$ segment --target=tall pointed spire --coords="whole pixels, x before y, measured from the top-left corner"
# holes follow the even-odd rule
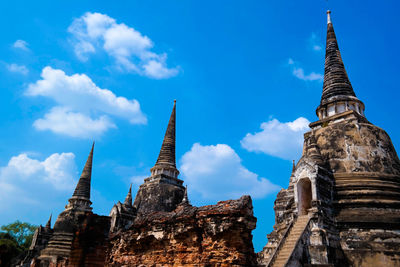
[[[364,105],[356,96],[347,74],[341,55],[331,18],[331,12],[327,10],[327,32],[326,45],[325,64],[324,75],[323,90],[320,104],[316,111],[317,115],[321,120],[331,116],[351,110],[355,111],[364,117]]]
[[[93,157],[94,145],[94,141],[87,160],[84,167],[81,175],[72,197],[68,200],[69,204],[66,207],[66,209],[76,209],[82,211],[90,211],[92,210],[91,206],[92,202],[90,200],[91,181],[92,167]]]
[[[296,169],[295,160],[293,160],[292,165],[292,175],[293,175]]]
[[[182,200],[181,204],[186,204],[190,205],[189,198],[188,200],[187,188],[187,184],[185,187],[184,196]]]
[[[174,100],[174,104],[165,135],[156,164],[150,169],[151,173],[151,176],[145,179],[143,184],[138,189],[133,206],[135,207],[138,214],[143,214],[156,211],[173,211],[182,201],[184,194],[183,180],[178,179],[179,172],[176,167],[175,154],[175,142],[176,120],[176,100]]]
[[[324,78],[323,91],[321,99],[321,103],[328,101],[331,97],[338,96],[356,96],[354,92],[346,71],[344,65],[339,49],[338,44],[332,22],[331,20],[330,11],[327,11],[328,22],[327,29],[326,49],[325,62],[325,71]]]
[[[124,202],[125,206],[126,205],[132,206],[132,195],[131,193],[132,185],[131,183],[130,188]]]
[[[47,223],[46,224],[45,228],[47,229],[51,229],[51,225],[52,213],[49,218]]]
[[[94,145],[95,143],[93,142],[92,148],[89,155],[79,180],[75,190],[73,194],[74,197],[80,197],[90,199],[91,178],[92,168],[93,155]]]
[[[160,152],[156,163],[155,166],[162,165],[168,165],[172,167],[176,167],[175,152],[175,133],[176,129],[175,125],[176,119],[176,100],[174,100],[174,103],[172,111],[170,118],[164,138]]]

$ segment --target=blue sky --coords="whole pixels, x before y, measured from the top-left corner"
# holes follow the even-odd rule
[[[273,203],[279,188],[287,186],[293,159],[299,160],[302,144],[302,133],[307,130],[307,123],[316,120],[315,111],[321,96],[326,26],[326,10],[329,6],[343,59],[356,94],[366,104],[366,118],[388,132],[396,148],[400,147],[400,129],[398,115],[399,34],[396,1],[387,1],[383,4],[375,1],[292,1],[152,1],[70,1],[64,3],[51,1],[8,1],[0,7],[0,21],[3,26],[0,41],[0,210],[0,225],[19,219],[43,225],[51,213],[58,215],[67,203],[90,150],[92,140],[96,140],[92,186],[92,198],[95,213],[107,215],[116,201],[124,199],[131,181],[135,190],[155,163],[173,104],[173,99],[177,99],[177,159],[182,178],[189,187],[189,197],[194,205],[210,204],[251,193],[258,223],[254,235],[254,245],[257,252],[267,243],[266,235],[272,230],[274,220]]]

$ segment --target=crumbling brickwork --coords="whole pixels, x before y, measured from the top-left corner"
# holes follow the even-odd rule
[[[110,251],[107,257],[107,266],[220,266],[256,266],[256,260],[252,243],[252,236],[251,231],[256,227],[256,219],[253,215],[252,201],[248,195],[236,200],[222,201],[215,205],[200,207],[196,207],[188,205],[180,205],[174,212],[157,212],[137,219],[128,231],[122,231],[110,237]]]

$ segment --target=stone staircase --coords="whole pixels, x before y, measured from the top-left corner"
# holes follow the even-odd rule
[[[47,256],[58,255],[66,257],[68,257],[70,253],[73,240],[73,234],[69,233],[54,233],[54,234],[48,243],[47,247],[41,252],[41,256]]]
[[[276,253],[278,253],[273,262],[270,266],[275,267],[285,267],[286,264],[292,254],[297,242],[301,236],[305,229],[309,221],[309,219],[308,215],[301,215],[303,216],[298,216],[298,217],[296,221],[285,240],[284,239],[281,249]]]

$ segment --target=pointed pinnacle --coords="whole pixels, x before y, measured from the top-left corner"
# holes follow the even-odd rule
[[[356,96],[354,92],[346,71],[341,55],[332,22],[331,23],[330,11],[328,11],[328,21],[326,43],[325,66],[324,72],[324,76],[323,91],[321,99],[321,104],[323,104],[330,100],[332,97],[341,96],[354,97]]]
[[[132,206],[132,196],[131,191],[132,187],[132,183],[131,182],[130,188],[124,202],[125,206],[126,205]]]
[[[89,201],[90,197],[91,177],[92,171],[93,153],[95,144],[94,141],[89,155],[79,180],[75,190],[73,194],[73,196],[87,198]]]
[[[182,200],[182,204],[190,204],[189,199],[188,201],[187,188],[187,184],[185,187],[184,196]]]
[[[175,127],[176,121],[176,100],[174,100],[174,104],[170,118],[164,138],[161,149],[160,150],[159,156],[155,165],[155,166],[163,164],[169,165],[175,167],[176,167],[175,152],[175,139],[176,125]]]
[[[329,9],[327,12],[327,22],[328,24],[332,23],[331,18],[331,14],[330,16],[331,12]]]
[[[51,214],[45,227],[46,228],[51,229],[51,224],[52,214]]]
[[[296,166],[295,165],[295,160],[293,160],[292,173],[292,175],[295,171]]]

